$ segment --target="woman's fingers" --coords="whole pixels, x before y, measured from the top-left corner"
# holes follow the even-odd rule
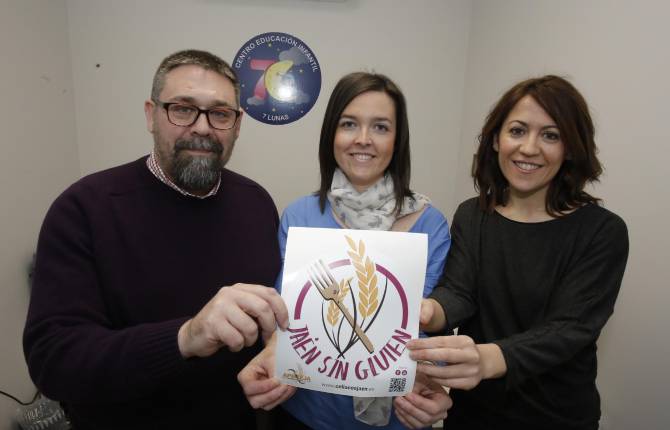
[[[437,336],[425,338],[413,339],[407,343],[407,348],[410,350],[431,349],[438,348],[463,348],[475,344],[471,338],[463,335],[457,336]]]

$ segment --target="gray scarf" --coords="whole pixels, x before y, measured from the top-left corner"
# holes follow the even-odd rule
[[[354,229],[380,230],[389,231],[396,219],[420,210],[431,201],[424,195],[414,192],[411,197],[405,197],[400,213],[396,214],[394,210],[396,204],[393,181],[390,174],[386,173],[383,178],[367,189],[360,193],[355,189],[341,170],[337,168],[334,173],[330,191],[328,193],[328,198],[334,211],[347,228]]]
[[[388,231],[397,218],[419,211],[431,201],[425,196],[414,192],[412,197],[405,197],[400,213],[396,214],[394,210],[396,201],[394,191],[394,186],[391,176],[387,173],[376,183],[364,191],[360,193],[354,188],[340,168],[335,170],[328,198],[335,213],[347,228]],[[356,419],[369,425],[380,426],[386,426],[390,420],[392,397],[353,397],[354,412]]]

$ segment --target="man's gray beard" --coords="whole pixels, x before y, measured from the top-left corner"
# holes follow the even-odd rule
[[[221,157],[223,149],[220,143],[208,138],[196,138],[189,140],[178,140],[175,144],[172,168],[170,174],[177,186],[190,192],[206,192],[211,190],[218,181],[220,173],[223,168]],[[197,149],[213,151],[213,155],[193,156],[182,151],[184,149]]]

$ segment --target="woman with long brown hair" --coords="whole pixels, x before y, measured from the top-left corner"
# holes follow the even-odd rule
[[[569,82],[555,75],[520,82],[503,95],[489,114],[482,129],[472,171],[478,196],[459,205],[451,227],[452,243],[442,279],[422,305],[422,327],[429,332],[458,328],[459,336],[441,336],[408,342],[412,358],[438,363],[418,365],[420,370],[451,389],[453,404],[445,429],[598,429],[600,401],[596,385],[596,339],[613,310],[628,256],[628,236],[624,220],[601,206],[599,199],[586,192],[585,184],[597,181],[602,169],[595,150],[594,128],[585,99]]]

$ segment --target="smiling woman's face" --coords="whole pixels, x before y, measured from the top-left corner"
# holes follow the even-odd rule
[[[498,160],[500,168],[510,187],[510,196],[522,198],[531,197],[540,199],[544,201],[549,185],[558,172],[565,158],[565,147],[558,128],[555,122],[537,102],[531,96],[524,96],[510,112],[504,122],[493,148],[498,152]]]
[[[334,140],[334,154],[337,164],[357,191],[362,192],[382,178],[392,158],[396,134],[396,113],[395,104],[392,98],[384,92],[378,91],[368,91],[357,96],[346,106],[338,122]]]

